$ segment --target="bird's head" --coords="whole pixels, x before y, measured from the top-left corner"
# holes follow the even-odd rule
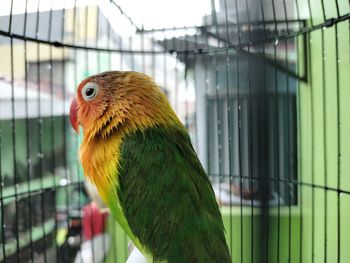
[[[83,127],[84,137],[91,139],[98,137],[103,139],[108,137],[115,132],[127,129],[141,129],[164,123],[179,123],[178,119],[171,108],[166,97],[160,89],[151,78],[144,74],[136,72],[108,71],[87,78],[80,83],[77,90],[77,96],[73,99],[70,109],[70,118],[72,126],[77,133],[79,130],[79,125]]]

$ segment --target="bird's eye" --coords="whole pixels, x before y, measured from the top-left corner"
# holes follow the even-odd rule
[[[82,98],[83,96],[84,100],[89,101],[93,99],[97,96],[99,89],[98,85],[96,83],[90,82],[85,85],[82,90]]]

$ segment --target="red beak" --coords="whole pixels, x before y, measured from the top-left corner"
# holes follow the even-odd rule
[[[76,132],[77,133],[79,133],[79,124],[77,116],[77,112],[78,108],[77,100],[78,99],[74,98],[73,99],[70,106],[70,121],[73,128]]]

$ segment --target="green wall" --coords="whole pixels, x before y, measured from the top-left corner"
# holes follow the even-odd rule
[[[350,220],[350,195],[342,191],[350,191],[350,66],[349,33],[349,21],[339,22],[336,26],[314,31],[306,36],[307,48],[307,57],[311,58],[307,62],[307,82],[301,82],[298,90],[299,144],[299,180],[308,184],[315,184],[316,188],[306,185],[300,188],[300,202],[302,234],[302,262],[325,262],[327,256],[327,262],[337,262],[339,252],[340,262],[349,262],[350,254],[348,247],[350,243],[350,229],[347,224]],[[300,68],[303,68],[302,54],[301,50],[299,58]],[[326,191],[324,187],[333,188]],[[304,40],[300,37],[300,44]],[[341,191],[337,193],[338,186]]]

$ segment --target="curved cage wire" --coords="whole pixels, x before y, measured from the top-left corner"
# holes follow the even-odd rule
[[[79,138],[68,123],[69,105],[79,82],[87,76],[109,70],[130,70],[143,72],[153,77],[163,90],[188,131],[198,155],[211,180],[224,220],[226,236],[233,262],[347,262],[349,257],[350,229],[347,224],[350,219],[350,121],[348,117],[350,110],[350,5],[348,0],[222,0],[177,2],[171,1],[151,1],[147,4],[134,1],[102,0],[49,1],[29,0],[5,0],[0,7],[0,192],[0,262],[125,262],[132,247],[124,232],[115,222],[91,185],[86,183],[78,158]]]

